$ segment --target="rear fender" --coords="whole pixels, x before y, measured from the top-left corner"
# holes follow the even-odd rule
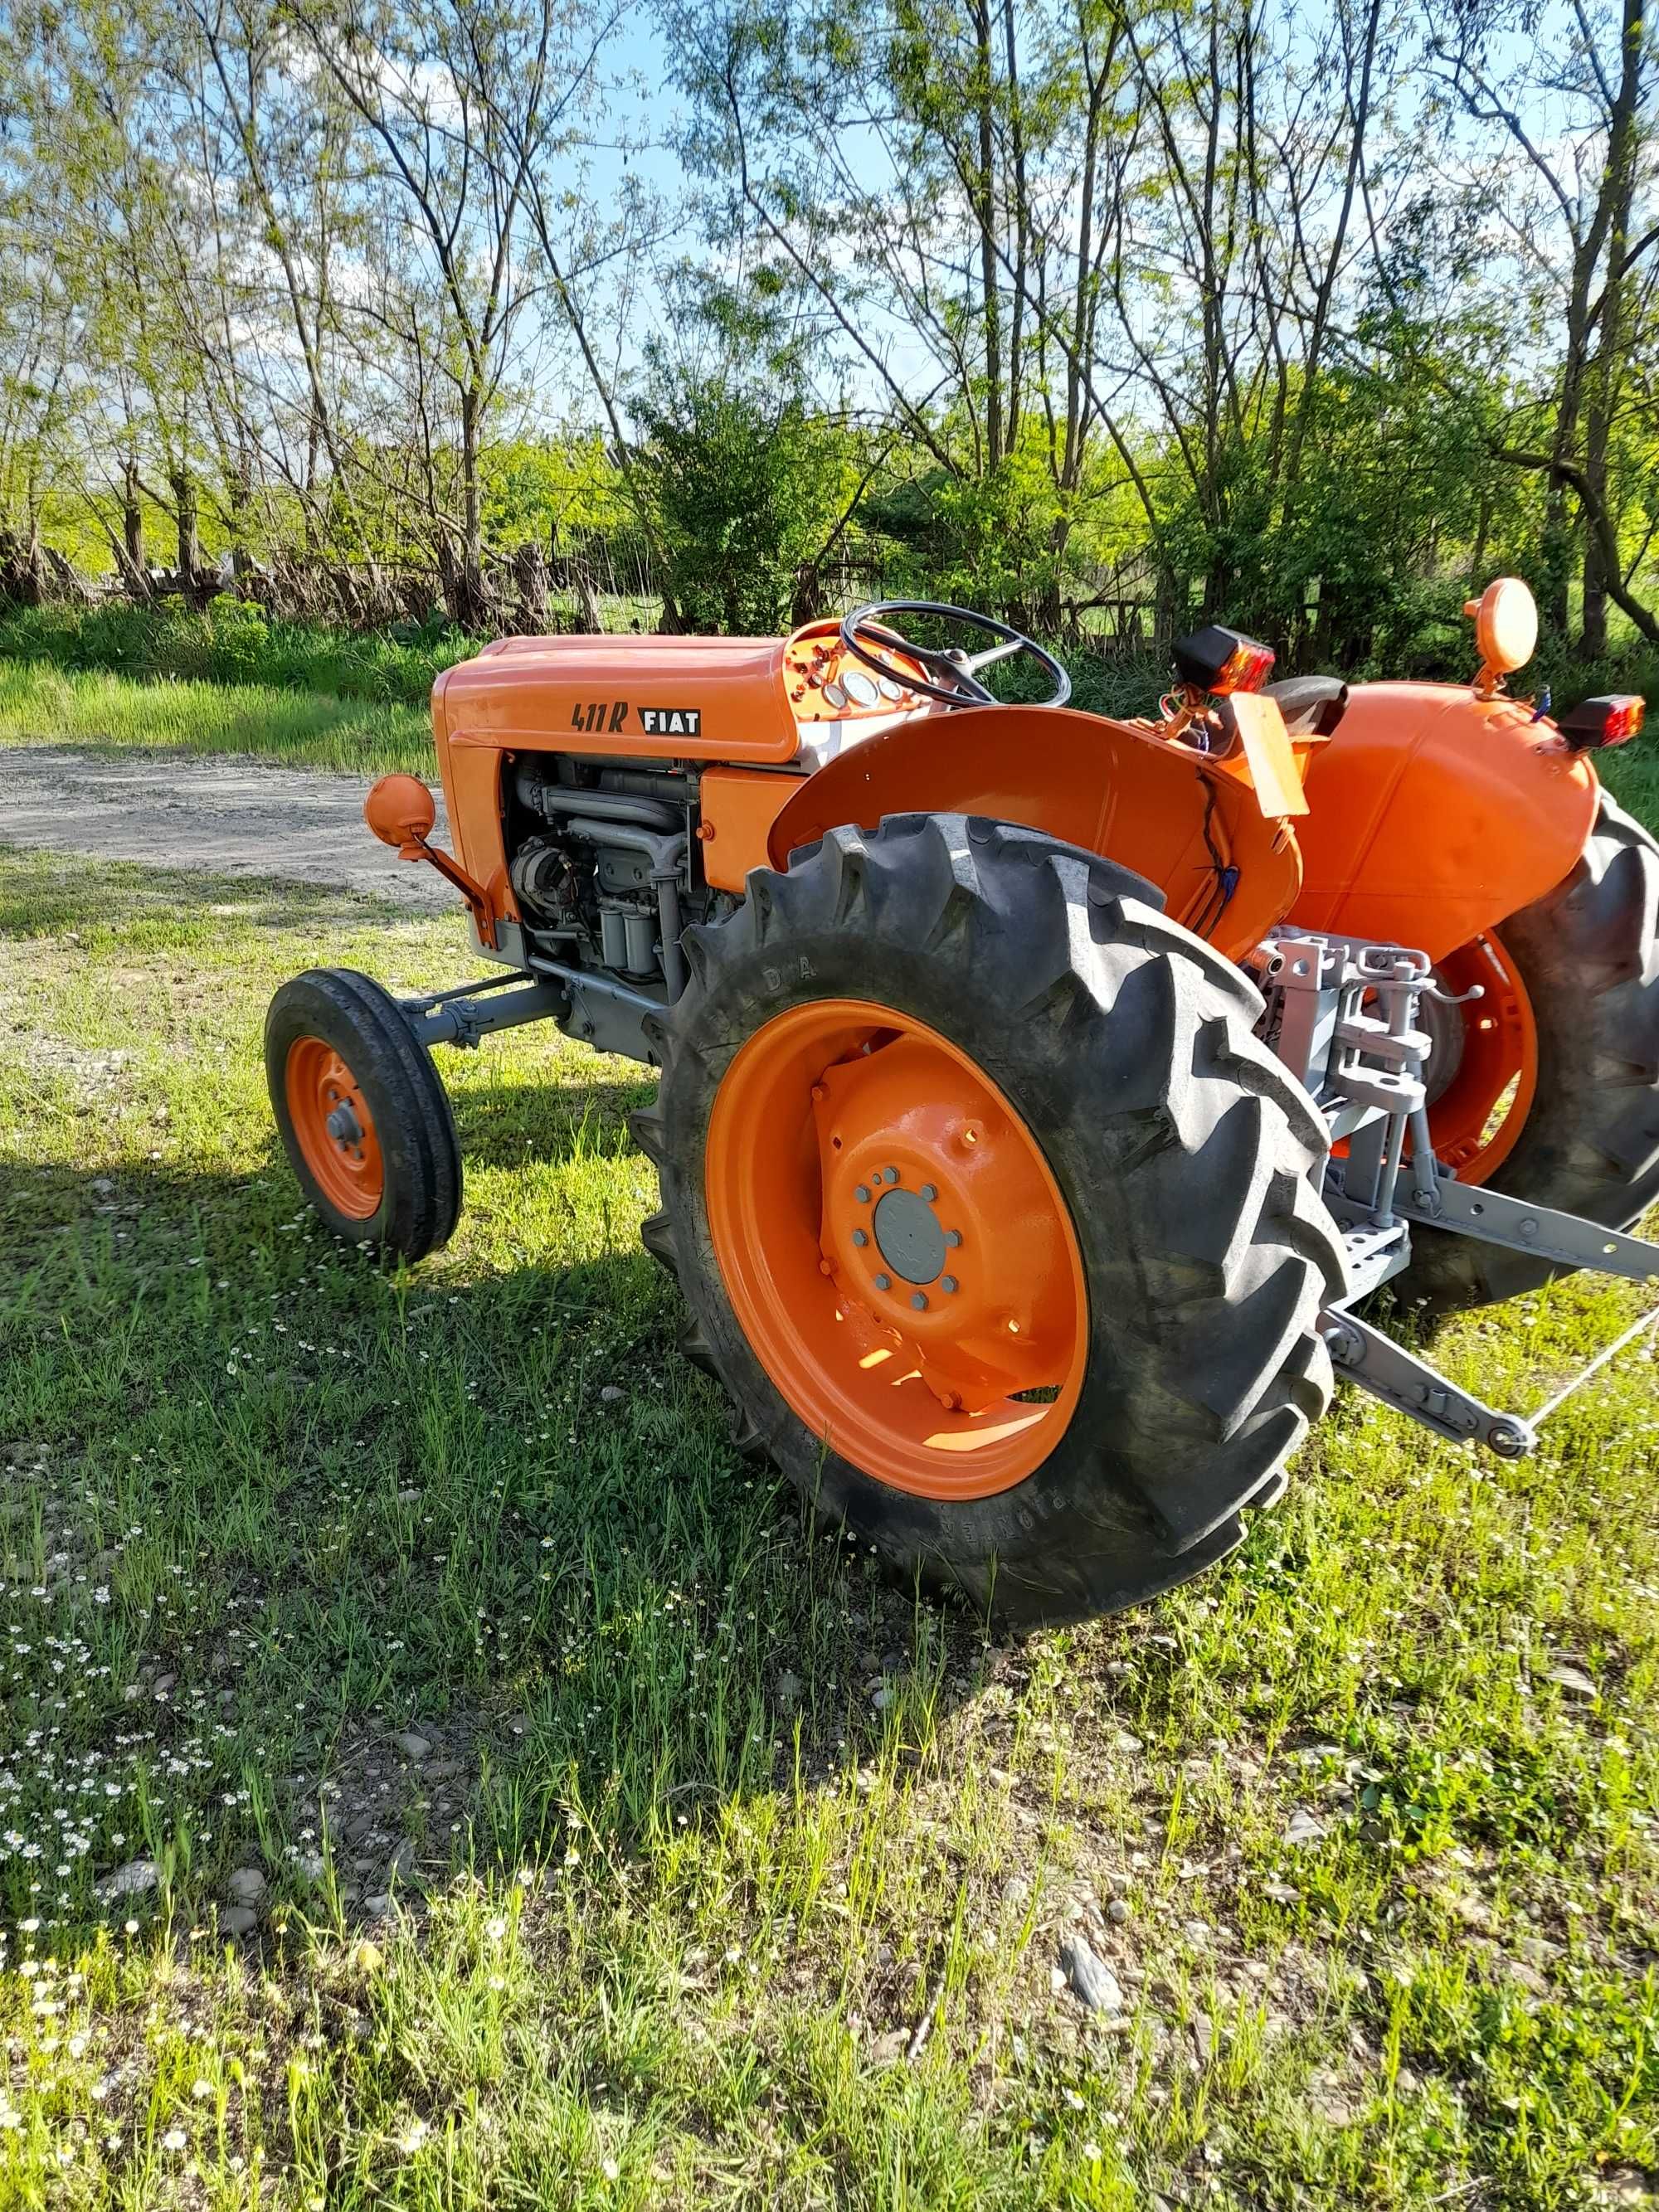
[[[1020,824],[1111,859],[1161,889],[1170,916],[1204,929],[1217,951],[1235,960],[1251,949],[1293,905],[1302,879],[1297,841],[1286,819],[1265,815],[1237,760],[1228,769],[1141,726],[1053,708],[988,708],[920,718],[848,750],[799,785],[772,823],[766,854],[774,868],[785,867],[789,853],[847,823],[872,831],[884,817],[908,812],[963,812]],[[1237,869],[1234,888],[1217,916],[1222,870]]]
[[[1330,739],[1315,750],[1304,770],[1310,815],[1299,827],[1304,881],[1291,919],[1300,927],[1418,946],[1437,961],[1542,896],[1563,880],[1578,860],[1595,819],[1598,782],[1589,763],[1525,704],[1457,686],[1381,683],[1353,686]]]

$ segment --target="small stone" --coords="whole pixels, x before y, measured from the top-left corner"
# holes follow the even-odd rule
[[[254,1868],[240,1868],[233,1872],[228,1879],[228,1887],[233,1898],[241,1905],[258,1905],[264,1897],[267,1887],[266,1878],[262,1871]]]
[[[160,1880],[159,1870],[155,1863],[147,1859],[135,1859],[119,1867],[96,1886],[96,1893],[106,1900],[147,1893],[157,1887]]]
[[[430,1751],[431,1744],[429,1740],[412,1731],[404,1731],[395,1735],[392,1740],[398,1749],[409,1759],[417,1761],[425,1758]]]
[[[1195,2054],[1200,2066],[1207,2067],[1212,2059],[1214,2049],[1214,2033],[1212,2022],[1206,2014],[1197,2014],[1192,2021],[1192,2033]]]
[[[1060,1946],[1060,1964],[1074,1993],[1088,2009],[1094,2012],[1116,2013],[1123,2008],[1123,1993],[1115,1974],[1097,1955],[1085,1938],[1073,1934]]]
[[[386,1917],[391,1911],[391,1899],[388,1893],[380,1893],[367,1897],[364,1901],[364,1910],[368,1916],[378,1918]]]
[[[1275,1880],[1264,1882],[1261,1893],[1271,1901],[1283,1905],[1293,1904],[1298,1900],[1300,1893],[1294,1886]]]
[[[388,1875],[406,1882],[413,1874],[416,1859],[415,1846],[412,1840],[405,1839],[396,1850],[388,1863]]]
[[[613,1384],[607,1384],[600,1389],[599,1397],[602,1403],[612,1404],[623,1402],[626,1396],[626,1392],[621,1388]]]
[[[1593,1678],[1580,1666],[1566,1662],[1560,1662],[1545,1670],[1546,1679],[1563,1688],[1573,1696],[1592,1701],[1599,1698],[1600,1691]]]
[[[1309,2103],[1316,2115],[1328,2124],[1336,2127],[1348,2127],[1358,2118],[1361,2107],[1358,2100],[1332,2072],[1323,2071],[1314,2075],[1310,2083]]]
[[[895,1700],[896,1693],[890,1686],[883,1685],[876,1689],[871,1695],[871,1703],[876,1711],[885,1711]]]
[[[218,1930],[222,1936],[240,1940],[252,1933],[258,1923],[258,1913],[250,1905],[236,1905],[220,1908],[217,1916]]]
[[[1603,2203],[1617,2206],[1650,2206],[1659,2200],[1659,2196],[1644,2174],[1638,2168],[1627,2166],[1608,2170],[1602,2177],[1598,2195]]]
[[[1545,1976],[1526,1960],[1518,1958],[1509,1960],[1507,1969],[1510,1978],[1532,1995],[1541,1996],[1548,1993],[1549,1984]]]
[[[1450,1912],[1465,1925],[1482,1932],[1492,1932],[1497,1927],[1497,1917],[1492,1907],[1483,1899],[1468,1892],[1448,1887],[1438,1893]]]
[[[1127,1923],[1132,1917],[1131,1906],[1121,1897],[1112,1897],[1106,1908],[1106,1917],[1114,1924],[1121,1926]]]
[[[1001,1898],[1004,1906],[1012,1911],[1024,1911],[1030,1898],[1031,1886],[1029,1881],[1022,1875],[1013,1875],[1006,1881],[1001,1889]]]
[[[1285,1834],[1285,1841],[1293,1845],[1305,1844],[1322,1839],[1325,1832],[1324,1824],[1310,1808],[1299,1808],[1291,1813]]]
[[[114,1190],[115,1187],[113,1181],[106,1177],[97,1177],[91,1182],[89,1188],[92,1192],[100,1196],[107,1195]]]

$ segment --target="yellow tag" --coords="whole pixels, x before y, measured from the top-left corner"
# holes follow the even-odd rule
[[[1271,697],[1236,692],[1227,701],[1240,739],[1262,814],[1268,817],[1304,815],[1310,811],[1286,727],[1277,702]]]

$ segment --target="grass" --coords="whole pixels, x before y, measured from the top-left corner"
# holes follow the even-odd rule
[[[92,607],[0,608],[0,660],[43,664],[67,672],[107,672],[146,682],[181,681],[258,685],[282,691],[311,691],[378,704],[399,704],[424,710],[437,673],[477,652],[486,639],[454,629],[435,614],[427,621],[361,632],[314,622],[272,620],[256,605],[221,598],[199,615],[173,602],[143,609],[118,600]],[[653,628],[661,611],[654,600],[606,594],[599,600],[605,627],[613,631]],[[553,594],[549,619],[559,627],[573,627],[577,611],[574,596]]]
[[[36,663],[70,672],[108,672],[147,682],[181,681],[258,685],[279,690],[320,692],[378,704],[397,703],[423,709],[438,672],[474,653],[483,642],[437,620],[366,633],[314,623],[270,621],[258,605],[221,598],[199,615],[173,602],[147,609],[117,601],[91,608],[60,605],[0,609],[0,661]]]
[[[454,1245],[414,1272],[380,1271],[318,1232],[274,1144],[258,1062],[264,1002],[282,976],[324,957],[415,988],[465,974],[459,929],[310,892],[0,854],[0,2206],[1034,2208],[1573,2207],[1637,2202],[1659,2173],[1659,1562],[1651,1345],[1568,1404],[1533,1462],[1482,1464],[1346,1395],[1235,1561],[1139,1614],[1017,1644],[884,1587],[868,1558],[811,1531],[793,1495],[731,1450],[718,1394],[673,1353],[674,1296],[635,1241],[653,1177],[624,1133],[641,1073],[532,1030],[446,1062],[467,1155],[468,1208]],[[1455,1371],[1524,1411],[1634,1310],[1633,1292],[1571,1281],[1442,1340]],[[1060,1942],[1081,1929],[1121,1981],[1121,2012],[1092,2019],[1056,1981]],[[237,1872],[264,1881],[258,1927],[239,1944],[215,1932]]]
[[[434,768],[429,718],[424,710],[398,703],[374,703],[331,694],[196,680],[163,680],[146,684],[106,672],[63,671],[47,664],[0,661],[0,749],[15,744],[56,744],[94,748],[167,748],[196,753],[254,753],[273,757],[291,765],[372,774],[398,769],[433,776]]]

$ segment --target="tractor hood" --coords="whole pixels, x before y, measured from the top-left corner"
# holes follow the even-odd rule
[[[648,757],[819,766],[848,744],[927,709],[927,701],[871,675],[843,652],[834,622],[811,624],[787,639],[600,635],[505,638],[438,678],[432,699],[439,740],[532,750],[560,750]]]

